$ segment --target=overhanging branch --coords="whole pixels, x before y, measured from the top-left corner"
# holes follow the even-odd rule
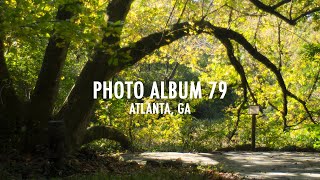
[[[162,32],[154,33],[147,36],[127,47],[121,48],[118,53],[120,56],[124,54],[129,54],[130,59],[122,62],[122,66],[126,67],[129,64],[133,65],[134,64],[147,55],[151,53],[155,50],[161,47],[169,44],[185,36],[189,36],[191,31],[193,30],[198,34],[202,33],[202,29],[195,30],[195,28],[203,25],[203,21],[198,21],[194,23],[192,23],[186,22],[174,24],[171,29],[168,29]],[[127,58],[122,58],[122,59],[126,59]]]
[[[215,35],[216,37],[225,38],[223,39],[229,38],[234,40],[243,46],[251,56],[263,64],[275,74],[282,91],[283,103],[283,107],[281,111],[282,113],[282,117],[284,121],[284,128],[285,130],[288,126],[287,125],[287,121],[286,116],[288,112],[287,105],[288,107],[288,102],[287,97],[289,96],[296,100],[301,104],[303,105],[304,109],[308,115],[310,120],[314,123],[316,123],[313,118],[311,113],[307,107],[306,102],[299,98],[294,94],[289,91],[286,87],[285,83],[280,71],[267,57],[262,54],[256,49],[246,40],[244,36],[232,30],[224,28],[214,26],[208,22],[207,21],[206,25],[208,29],[210,29],[207,33]]]
[[[255,96],[252,91],[247,80],[246,75],[246,74],[242,65],[241,64],[234,55],[234,49],[232,44],[230,40],[226,38],[221,37],[217,37],[224,45],[226,47],[228,56],[231,63],[240,76],[242,82],[243,88],[247,88],[249,91],[251,97],[253,101],[256,105],[258,105],[257,98],[256,100]]]
[[[206,33],[215,35],[217,37],[222,37],[232,39],[234,40],[243,46],[250,55],[261,63],[263,64],[276,75],[277,80],[282,91],[283,103],[283,117],[284,121],[286,121],[285,117],[287,114],[287,103],[288,105],[287,96],[287,89],[283,78],[280,71],[279,70],[267,57],[262,54],[248,42],[244,36],[232,30],[215,26],[207,22],[205,26],[208,30]]]
[[[126,149],[130,149],[131,147],[131,143],[127,136],[126,136],[120,131],[111,127],[105,126],[94,126],[89,128],[88,128],[85,134],[84,138],[82,142],[82,145],[89,143],[96,140],[105,139],[113,140],[119,142],[122,147]]]
[[[227,51],[227,54],[231,63],[240,76],[241,78],[242,85],[243,91],[243,100],[239,106],[237,108],[237,118],[236,123],[234,128],[228,135],[229,143],[235,134],[239,125],[241,112],[245,105],[248,101],[247,92],[249,90],[250,95],[256,105],[258,105],[257,99],[255,97],[250,87],[246,77],[246,74],[243,67],[239,61],[237,59],[234,54],[234,50],[233,46],[231,42],[228,38],[217,36],[217,37],[222,43],[225,47]]]

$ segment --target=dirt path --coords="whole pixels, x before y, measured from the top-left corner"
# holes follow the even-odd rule
[[[295,179],[299,180],[302,179],[320,179],[320,157],[319,153],[299,152],[227,152],[205,153],[189,153],[167,152],[145,152],[147,153],[135,154],[123,154],[122,157],[125,161],[135,161],[141,164],[145,164],[147,160],[157,160],[161,161],[181,159],[185,163],[208,165],[216,165],[229,172],[234,172],[239,173],[239,175],[247,179]]]

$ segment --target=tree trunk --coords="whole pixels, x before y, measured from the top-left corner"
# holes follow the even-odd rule
[[[93,110],[93,106],[95,101],[93,98],[93,81],[101,81],[109,79],[120,70],[117,66],[108,65],[107,61],[108,57],[100,53],[96,55],[93,61],[89,61],[85,66],[76,82],[76,84],[69,95],[66,103],[62,108],[58,114],[55,119],[58,120],[62,120],[65,122],[66,130],[66,141],[67,149],[70,151],[82,144],[82,139],[84,135],[86,129],[89,123],[89,119],[91,114]]]
[[[150,53],[162,46],[167,45],[184,36],[188,35],[188,32],[191,27],[188,23],[179,23],[170,30],[165,31],[152,34],[138,41],[131,47],[119,48],[116,43],[114,46],[109,45],[108,47],[114,49],[114,54],[106,54],[102,49],[97,49],[92,61],[88,61],[83,69],[65,103],[55,118],[57,120],[63,120],[66,124],[66,143],[68,151],[71,151],[81,145],[82,140],[89,122],[89,118],[92,111],[95,100],[93,98],[93,81],[102,81],[111,79],[114,75],[128,66],[134,64]],[[108,36],[103,39],[108,39]],[[115,61],[118,63],[111,63]]]
[[[115,59],[118,63],[120,59],[117,53],[120,48],[119,46],[120,38],[122,32],[123,24],[133,1],[131,0],[112,0],[109,4],[106,10],[106,13],[109,17],[106,30],[111,33],[105,33],[102,42],[103,48],[97,47],[92,61],[88,61],[82,71],[76,82],[74,87],[68,97],[66,102],[57,115],[56,119],[64,121],[66,126],[66,140],[67,150],[71,151],[81,145],[85,134],[86,129],[89,123],[89,117],[93,110],[94,101],[92,94],[93,81],[101,81],[111,79],[111,77],[121,70],[121,67],[117,64],[112,63]],[[109,54],[104,50],[108,49]]]
[[[47,46],[43,60],[42,66],[40,72],[38,76],[37,82],[28,107],[27,122],[27,131],[25,143],[25,151],[31,151],[35,145],[43,145],[48,143],[48,121],[52,120],[50,119],[52,114],[54,102],[55,102],[58,91],[61,73],[63,65],[66,59],[68,48],[69,48],[70,40],[66,40],[61,37],[53,30]],[[57,13],[56,19],[59,21],[65,21],[73,16],[73,13],[66,9],[76,4],[68,4],[60,7]]]
[[[4,55],[4,41],[3,43],[4,36],[0,30],[0,125],[1,123],[0,130],[0,142],[1,146],[0,148],[0,152],[9,148],[11,145],[15,147],[17,146],[19,141],[20,141],[19,137],[20,129],[22,125],[23,115],[22,108],[22,104],[16,94],[12,84],[12,80],[10,77],[6,62]],[[0,24],[2,23],[0,18]]]

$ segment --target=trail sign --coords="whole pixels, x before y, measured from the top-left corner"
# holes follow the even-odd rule
[[[260,114],[259,113],[260,107],[255,105],[250,105],[249,108],[248,114],[252,115],[252,127],[251,142],[251,150],[254,151],[255,149],[255,140],[256,124],[256,115]]]

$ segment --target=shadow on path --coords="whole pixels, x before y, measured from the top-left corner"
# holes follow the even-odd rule
[[[145,164],[147,160],[168,161],[174,161],[178,159],[187,164],[212,165],[216,165],[229,172],[239,173],[239,175],[248,179],[316,179],[320,179],[320,157],[319,153],[301,152],[226,152],[204,153],[190,153],[168,152],[146,152],[139,154],[124,154],[120,156],[126,161],[135,161],[141,164]]]

